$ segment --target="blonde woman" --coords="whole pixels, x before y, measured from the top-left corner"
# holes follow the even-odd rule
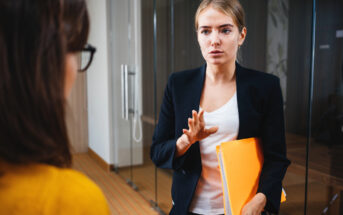
[[[272,75],[245,68],[239,65],[236,61],[238,49],[243,43],[247,33],[244,21],[244,10],[237,0],[203,0],[200,5],[195,15],[195,25],[197,32],[197,38],[206,64],[200,68],[172,74],[169,78],[160,112],[158,124],[155,130],[151,152],[151,158],[158,167],[174,169],[172,191],[173,206],[170,214],[184,215],[189,214],[224,214],[223,197],[220,174],[215,149],[220,142],[253,137],[261,138],[265,161],[259,182],[258,191],[252,200],[246,204],[242,211],[242,215],[256,215],[266,211],[278,213],[279,209],[281,192],[281,183],[289,163],[286,154],[283,108],[283,101],[278,78]]]

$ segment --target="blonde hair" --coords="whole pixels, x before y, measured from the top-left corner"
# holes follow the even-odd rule
[[[245,15],[244,10],[242,6],[238,0],[203,0],[200,4],[196,12],[195,17],[195,26],[196,32],[198,29],[198,21],[200,13],[208,7],[210,6],[222,12],[227,15],[232,17],[240,32],[242,31],[242,30],[245,26]]]

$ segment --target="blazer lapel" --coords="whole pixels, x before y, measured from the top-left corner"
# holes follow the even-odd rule
[[[205,65],[201,67],[193,74],[192,75],[191,79],[192,81],[187,82],[187,86],[184,88],[187,89],[184,93],[186,100],[184,100],[185,103],[183,116],[187,116],[184,121],[184,128],[188,128],[188,117],[192,117],[192,110],[194,110],[198,111],[199,109],[200,101],[203,88],[206,68],[206,63]],[[188,155],[191,154],[193,155],[188,159],[194,164],[193,168],[198,169],[201,171],[201,162],[200,151],[199,142],[194,143],[188,151],[192,153],[187,153]]]
[[[192,110],[194,110],[198,111],[199,109],[200,101],[203,88],[204,84],[204,80],[206,68],[206,63],[205,65],[201,67],[195,71],[194,72],[190,78],[191,81],[187,81],[187,82],[183,84],[187,85],[182,88],[184,89],[182,93],[184,98],[186,98],[182,101],[184,102],[183,107],[183,114],[186,118],[184,126],[186,126],[183,128],[188,128],[188,122],[187,118],[192,116]]]
[[[237,139],[241,139],[245,137],[245,133],[244,128],[248,127],[247,126],[248,121],[246,112],[249,111],[245,109],[249,106],[246,104],[248,100],[246,91],[248,87],[246,86],[247,82],[245,80],[246,78],[243,70],[244,70],[237,62],[236,65],[236,82],[237,98],[239,117],[239,130]]]
[[[194,110],[198,111],[200,103],[201,96],[204,85],[205,76],[206,70],[206,64],[201,67],[200,68],[200,75],[196,77],[195,78],[194,83],[193,81],[190,87],[192,88],[190,89],[194,89],[194,94],[192,99],[191,100],[191,109]]]

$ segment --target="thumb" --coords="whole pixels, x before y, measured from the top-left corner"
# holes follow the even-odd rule
[[[219,128],[218,126],[215,126],[208,129],[205,129],[205,132],[209,135],[213,134],[217,132]]]

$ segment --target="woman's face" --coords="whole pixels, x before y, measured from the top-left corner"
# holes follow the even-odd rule
[[[66,57],[66,71],[65,76],[66,74],[65,81],[65,90],[64,88],[65,99],[69,98],[71,91],[77,76],[78,64],[77,55],[72,53],[68,53]]]
[[[236,60],[236,56],[237,52],[239,46],[243,44],[245,38],[246,32],[245,28],[240,32],[232,17],[225,14],[209,6],[209,7],[203,10],[198,17],[198,23],[197,36],[198,40],[201,50],[203,56],[207,64],[217,65],[221,65],[233,62]]]

